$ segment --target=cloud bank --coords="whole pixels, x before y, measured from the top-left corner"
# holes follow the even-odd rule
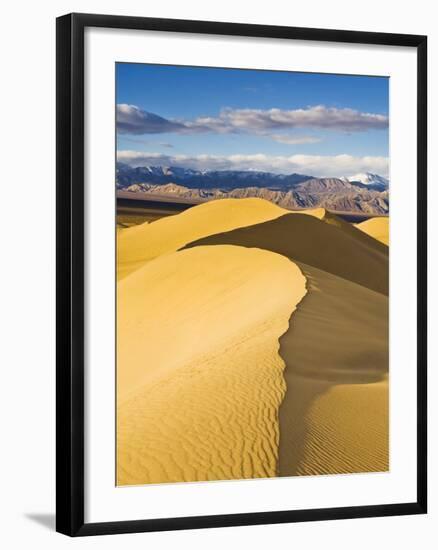
[[[118,161],[126,163],[134,167],[150,165],[159,166],[179,166],[199,170],[256,170],[287,174],[294,173],[324,177],[349,177],[357,173],[366,172],[378,173],[384,177],[388,177],[388,158],[368,156],[358,157],[344,154],[333,156],[309,155],[273,156],[262,154],[243,155],[239,154],[227,156],[205,155],[170,155],[164,154],[123,150],[118,152]]]
[[[322,105],[308,107],[304,109],[286,110],[274,108],[268,110],[250,109],[223,109],[217,117],[198,117],[192,120],[171,120],[143,110],[137,106],[125,104],[117,104],[117,127],[120,134],[142,134],[175,133],[183,134],[214,133],[224,134],[229,133],[250,133],[263,135],[268,131],[288,130],[298,128],[320,129],[349,132],[361,132],[373,129],[386,129],[388,125],[388,119],[386,115],[362,112],[348,108],[326,107]]]

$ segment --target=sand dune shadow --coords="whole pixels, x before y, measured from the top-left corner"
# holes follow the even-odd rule
[[[278,475],[283,476],[299,475],[305,471],[301,466],[304,459],[306,442],[310,437],[307,419],[312,405],[323,395],[335,386],[347,384],[371,384],[382,381],[388,374],[388,300],[386,296],[304,264],[298,264],[307,278],[308,292],[293,315],[288,331],[280,338],[280,353],[286,364],[284,374],[287,390],[279,410],[280,437],[279,450]],[[323,456],[326,449],[316,449],[315,454]]]

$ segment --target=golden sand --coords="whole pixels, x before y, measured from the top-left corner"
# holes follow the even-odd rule
[[[389,398],[388,383],[386,379],[379,382],[371,383],[330,385],[311,403],[304,419],[306,435],[303,446],[300,452],[301,458],[294,475],[314,475],[364,472],[382,472],[389,470],[388,396]],[[280,475],[293,475],[289,473],[284,474],[280,469]]]
[[[291,214],[260,199],[234,199],[209,202],[170,218],[121,231],[118,238],[129,235],[119,246],[123,259],[118,287],[117,456],[117,484],[131,484],[376,471],[388,469],[388,248],[364,232],[321,209]]]
[[[376,217],[365,221],[356,225],[357,228],[374,238],[383,243],[389,245],[389,217]]]
[[[224,233],[212,235],[190,243],[189,247],[202,245],[233,244],[238,246],[257,247],[281,254],[295,261],[302,262],[384,294],[388,294],[389,279],[388,262],[388,250],[386,246],[332,215],[319,219],[314,216],[304,215],[300,213],[289,213],[270,221],[237,229]]]
[[[288,329],[290,316],[305,293],[305,279],[297,266],[283,256],[262,250],[231,246],[196,247],[167,255],[150,262],[119,283],[118,322],[118,351],[117,480],[120,485],[150,483],[264,477],[277,476],[279,431],[278,410],[286,389],[283,376],[284,363],[278,353],[279,337]]]
[[[223,199],[204,203],[193,207],[179,214],[125,229],[117,235],[117,276],[119,280],[131,273],[153,258],[178,250],[188,243],[203,237],[237,228],[262,222],[276,218],[288,212],[288,211],[262,199],[252,198],[244,199]]]
[[[279,475],[328,474],[387,470],[389,458],[388,440],[389,436],[388,407],[388,297],[310,266],[299,264],[307,280],[307,293],[294,316],[294,322],[280,340],[280,354],[287,366],[284,373],[287,390],[280,409],[280,434]]]
[[[280,339],[280,354],[287,366],[284,372],[287,390],[280,408],[280,430],[279,475],[321,474],[387,470],[389,458],[388,441],[388,299],[387,295],[388,257],[385,246],[331,215],[317,219],[294,214],[284,216],[275,220],[202,239],[197,244],[215,246],[223,244],[252,247],[256,246],[279,253],[296,262],[306,277],[308,292],[299,305],[289,329]]]

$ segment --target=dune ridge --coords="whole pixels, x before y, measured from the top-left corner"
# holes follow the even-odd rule
[[[323,208],[306,209],[294,212],[280,207],[264,199],[256,198],[233,199],[233,198],[206,202],[193,207],[177,215],[124,228],[118,228],[117,245],[117,277],[119,281],[149,261],[164,254],[176,251],[188,244],[201,238],[243,227],[252,225],[275,219],[286,214],[299,214],[311,216],[329,223],[334,223],[333,220],[338,219],[340,223],[344,223],[335,216],[330,214]],[[369,238],[361,232],[357,232],[365,239]]]
[[[257,245],[264,249],[283,253],[299,266],[307,279],[307,294],[300,303],[289,329],[280,338],[280,354],[286,364],[284,374],[287,389],[279,411],[280,425],[279,476],[345,473],[364,471],[387,471],[389,462],[388,431],[388,296],[371,288],[376,285],[376,266],[380,266],[380,273],[387,273],[387,254],[380,255],[380,263],[370,261],[384,247],[375,240],[376,246],[366,246],[371,239],[353,241],[353,246],[359,247],[364,242],[362,263],[356,262],[348,273],[345,266],[338,266],[338,257],[334,251],[350,254],[351,239],[356,239],[357,229],[346,240],[343,226],[325,231],[322,221],[287,215],[276,220],[221,234],[198,241],[204,246],[210,243],[213,247],[222,244],[253,247]],[[311,224],[323,230],[320,234],[308,228]],[[292,235],[291,239],[281,243],[281,235]],[[300,261],[304,256],[320,267]],[[300,246],[293,239],[294,234],[301,237]],[[344,278],[332,272],[341,271]],[[356,281],[359,273],[361,284]]]
[[[265,249],[285,256],[294,261],[309,265],[387,295],[389,285],[388,248],[372,238],[332,215],[323,219],[299,213],[289,213],[273,220],[213,235],[192,242],[186,245],[187,248],[203,245],[227,244]]]
[[[117,388],[118,394],[117,425],[117,485],[278,476],[279,430],[278,411],[286,389],[283,374],[285,364],[278,352],[280,335],[288,330],[291,315],[306,292],[306,280],[298,267],[285,257],[261,249],[219,245],[190,249],[165,255],[148,263],[121,281],[118,290],[118,366]]]
[[[119,281],[155,257],[175,251],[192,241],[206,236],[273,219],[287,213],[288,211],[265,200],[254,198],[244,199],[225,199],[208,202],[195,206],[179,214],[125,229],[119,232],[117,240],[117,277]]]

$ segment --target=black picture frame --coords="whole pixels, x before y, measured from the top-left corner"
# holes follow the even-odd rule
[[[427,337],[426,333],[427,265],[427,210],[426,206],[427,150],[427,40],[426,36],[302,28],[244,24],[73,13],[57,18],[57,107],[57,149],[56,153],[57,203],[57,379],[56,386],[57,398],[56,453],[57,467],[56,530],[70,536],[78,536],[264,524],[416,514],[427,513]],[[84,523],[84,255],[84,31],[86,27],[97,27],[253,37],[410,47],[416,49],[418,65],[417,78],[418,101],[417,106],[417,212],[418,216],[417,269],[418,278],[417,349],[417,500],[409,503],[286,511],[169,518],[99,523]]]

